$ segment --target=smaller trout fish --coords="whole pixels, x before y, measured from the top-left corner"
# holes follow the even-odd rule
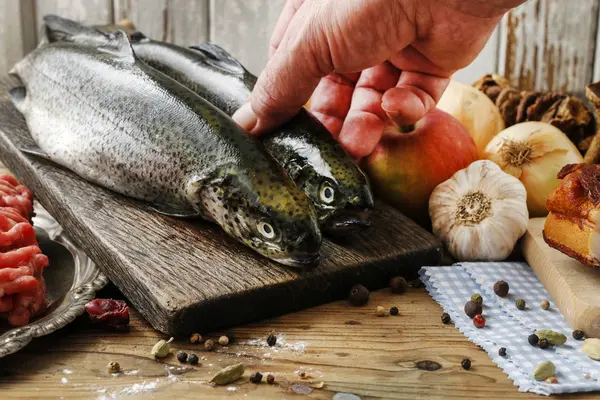
[[[374,205],[372,192],[366,176],[340,146],[321,123],[304,108],[294,119],[262,140],[266,150],[274,158],[314,204],[321,227],[326,233],[341,235],[353,233],[370,225],[368,217]],[[223,49],[213,44],[208,44],[187,48],[146,38],[142,33],[131,33],[132,46],[137,56],[148,65],[164,73],[192,90],[231,116],[247,99],[255,85],[257,78],[245,69],[241,63]],[[111,29],[97,29],[55,16],[46,16],[44,20],[50,41],[68,41],[94,46],[110,41]]]

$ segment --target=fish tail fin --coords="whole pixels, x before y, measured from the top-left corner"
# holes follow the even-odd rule
[[[17,109],[17,110],[23,114],[25,112],[27,100],[27,94],[25,86],[18,86],[8,90],[8,95],[10,99],[13,104]]]
[[[145,36],[142,32],[138,31],[135,31],[131,33],[129,37],[131,42],[134,43],[139,43],[149,41],[150,39]]]
[[[213,43],[205,43],[189,47],[201,53],[206,57],[206,61],[213,66],[231,72],[229,73],[240,74],[248,73],[246,69],[239,61],[223,48]]]

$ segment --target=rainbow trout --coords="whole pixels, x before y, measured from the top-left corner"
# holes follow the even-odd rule
[[[312,201],[316,209],[321,227],[327,232],[340,235],[354,232],[369,225],[368,216],[373,207],[373,196],[366,176],[343,150],[320,122],[303,108],[295,118],[272,134],[262,139],[265,148]],[[234,57],[218,46],[209,44],[188,48],[149,39],[137,32],[131,35],[132,46],[137,57],[152,67],[164,73],[192,90],[231,116],[248,98],[256,82],[256,77],[246,70]],[[87,27],[76,22],[53,16],[46,16],[44,20],[49,38],[53,41],[69,41],[92,46],[102,45],[109,40],[114,27]]]
[[[321,237],[314,208],[306,197],[263,150],[260,142],[250,137],[224,113],[195,93],[137,59],[124,32],[118,31],[107,46],[92,47],[63,42],[42,45],[16,64],[11,73],[19,77],[24,86],[11,89],[9,93],[13,103],[24,116],[32,136],[39,148],[29,150],[69,169],[86,179],[118,193],[148,202],[159,212],[176,217],[201,217],[217,223],[230,235],[259,253],[282,264],[293,266],[311,265],[318,262]]]

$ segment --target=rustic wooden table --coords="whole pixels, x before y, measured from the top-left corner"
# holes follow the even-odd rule
[[[231,334],[235,341],[227,347],[217,346],[213,352],[206,351],[203,345],[189,344],[187,338],[176,340],[173,345],[173,353],[180,349],[198,354],[201,363],[193,368],[179,363],[174,353],[158,363],[150,355],[151,347],[163,336],[155,331],[132,309],[131,331],[127,332],[106,332],[91,328],[83,317],[63,330],[35,341],[22,351],[0,360],[0,398],[94,398],[98,399],[146,397],[180,399],[203,398],[293,399],[298,398],[330,399],[338,392],[353,393],[363,399],[434,399],[438,398],[539,399],[537,395],[520,393],[503,372],[491,362],[486,353],[470,342],[451,324],[445,325],[440,322],[441,309],[424,290],[411,288],[407,294],[393,294],[387,289],[372,293],[368,306],[355,308],[341,301],[209,335],[216,339],[222,334]],[[248,367],[242,379],[228,386],[213,387],[205,382],[223,366],[242,361]],[[255,371],[274,374],[276,381],[275,385],[249,383],[248,376]],[[388,307],[395,305],[401,310],[398,316],[376,317],[374,310],[377,305]],[[437,372],[417,368],[418,361],[434,361],[442,366]],[[111,361],[118,361],[125,372],[114,376],[107,373],[107,364]],[[271,348],[266,345],[266,336],[272,333],[279,336],[278,344]],[[459,362],[467,356],[473,363],[469,372],[462,369]],[[119,296],[115,289],[109,288],[101,292],[101,296]],[[293,393],[299,390],[313,390],[308,396]],[[576,398],[598,398],[597,395],[583,395]]]

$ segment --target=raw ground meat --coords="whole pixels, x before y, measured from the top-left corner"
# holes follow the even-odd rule
[[[31,318],[43,313],[46,307],[46,291],[42,274],[44,269],[49,263],[47,256],[43,255],[36,240],[34,229],[30,222],[33,215],[33,201],[31,191],[11,176],[5,175],[0,175],[0,319],[6,319],[11,326],[21,326],[27,324]]]

